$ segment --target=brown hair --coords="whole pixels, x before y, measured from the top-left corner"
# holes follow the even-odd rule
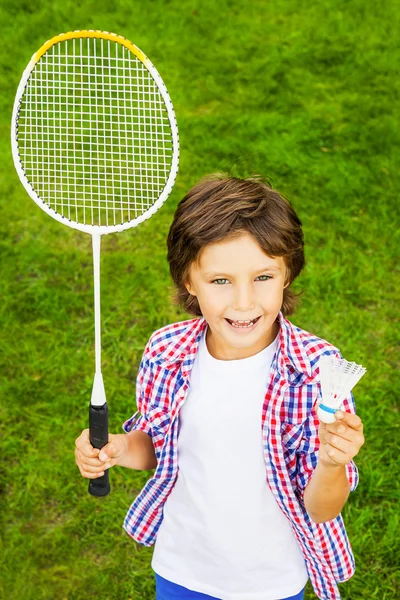
[[[268,186],[260,176],[243,179],[217,173],[202,178],[186,195],[178,205],[169,232],[167,240],[169,269],[175,286],[173,302],[190,314],[197,316],[203,316],[197,298],[189,293],[184,284],[189,282],[189,270],[192,263],[199,261],[201,252],[206,245],[241,235],[246,232],[252,235],[265,253],[271,257],[280,256],[284,257],[288,273],[286,283],[290,285],[303,269],[305,262],[302,223],[288,200],[275,190]],[[295,310],[300,294],[295,294],[288,285],[284,290],[281,310],[284,315],[289,315]]]

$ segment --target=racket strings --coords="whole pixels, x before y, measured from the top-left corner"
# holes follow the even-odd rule
[[[173,143],[171,126],[163,97],[157,84],[144,64],[127,48],[116,42],[97,38],[87,39],[65,40],[54,45],[39,59],[28,80],[18,113],[18,148],[21,164],[30,183],[39,197],[51,208],[64,217],[82,224],[97,225],[113,225],[125,223],[145,213],[158,199],[167,182],[172,165]]]

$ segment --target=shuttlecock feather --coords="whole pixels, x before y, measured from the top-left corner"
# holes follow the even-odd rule
[[[339,359],[333,356],[323,356],[319,362],[321,390],[322,394],[322,400],[319,405],[317,410],[317,414],[320,421],[328,424],[335,422],[335,418],[334,413],[341,408],[343,401],[367,370],[354,362],[350,362],[344,359]]]

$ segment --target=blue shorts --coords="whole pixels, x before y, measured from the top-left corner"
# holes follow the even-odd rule
[[[156,600],[223,600],[203,593],[190,590],[184,587],[169,581],[163,578],[156,573],[155,572],[156,584]],[[303,600],[305,587],[301,592],[294,596],[289,597],[281,600]]]

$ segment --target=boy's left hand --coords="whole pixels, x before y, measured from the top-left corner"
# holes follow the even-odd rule
[[[327,424],[320,422],[319,431],[320,448],[319,451],[319,461],[328,466],[339,466],[346,465],[358,454],[359,450],[364,443],[363,424],[359,416],[345,411],[337,411],[335,414],[336,421],[331,424]]]

